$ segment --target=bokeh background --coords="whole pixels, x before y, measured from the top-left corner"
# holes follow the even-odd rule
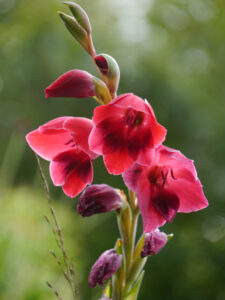
[[[173,232],[175,236],[159,254],[149,259],[139,299],[170,300],[225,300],[225,215],[224,210],[225,186],[225,4],[223,0],[81,0],[76,2],[83,6],[89,15],[92,25],[94,43],[98,53],[107,53],[115,57],[121,67],[121,80],[119,93],[132,92],[149,100],[160,123],[168,129],[166,145],[179,149],[186,155],[194,160],[210,205],[206,210],[187,215],[178,214],[173,223],[164,226],[163,230],[168,233]],[[1,135],[0,164],[0,300],[48,300],[56,298],[45,283],[47,279],[58,289],[64,299],[71,299],[70,291],[57,264],[49,253],[49,249],[57,249],[51,231],[44,219],[44,215],[49,215],[48,207],[35,158],[25,141],[25,134],[53,118],[66,115],[91,117],[96,104],[93,99],[45,99],[43,90],[62,73],[75,68],[83,69],[97,75],[88,56],[70,35],[57,15],[58,9],[68,13],[67,8],[58,0],[0,0],[0,131]],[[96,259],[104,250],[112,248],[118,235],[114,213],[83,219],[76,213],[76,200],[66,198],[60,188],[53,187],[48,174],[48,164],[43,160],[42,164],[49,182],[55,209],[64,233],[65,243],[69,253],[74,258],[82,299],[98,299],[101,289],[90,290],[87,279],[89,270]],[[124,188],[120,176],[112,177],[106,173],[101,157],[95,163],[95,183],[108,183],[115,187]]]

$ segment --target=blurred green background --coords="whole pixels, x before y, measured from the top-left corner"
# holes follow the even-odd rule
[[[225,120],[225,0],[81,0],[77,2],[85,8],[92,23],[94,43],[98,53],[107,53],[115,57],[121,67],[121,80],[119,93],[132,92],[149,100],[160,123],[168,129],[166,145],[179,149],[186,155],[194,160],[210,205],[206,210],[187,215],[178,214],[173,223],[162,227],[167,234],[173,232],[175,236],[160,253],[149,260],[139,299],[170,300],[225,300],[225,203]],[[25,134],[53,118],[66,115],[91,117],[96,104],[93,99],[45,99],[43,90],[61,74],[76,67],[97,75],[88,56],[68,33],[57,14],[57,10],[68,11],[59,0],[0,0],[0,128],[1,136],[0,159],[0,186],[1,190],[0,219],[0,300],[35,300],[56,299],[45,283],[48,279],[59,291],[63,299],[71,299],[69,289],[58,266],[49,253],[49,249],[57,249],[51,231],[43,218],[50,214],[34,156],[25,143]],[[76,201],[66,198],[60,188],[53,187],[49,178],[47,162],[42,162],[51,187],[51,193],[60,223],[63,228],[66,246],[70,255],[74,257],[77,275],[81,291],[81,299],[98,299],[101,289],[91,290],[88,286],[88,273],[93,263],[104,250],[112,248],[118,235],[114,213],[83,219],[75,212]],[[108,183],[115,187],[124,188],[121,178],[108,175],[100,158],[95,161],[95,183]]]

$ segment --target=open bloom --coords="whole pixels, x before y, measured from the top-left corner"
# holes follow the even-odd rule
[[[104,281],[112,276],[119,268],[121,264],[122,260],[122,255],[117,254],[116,250],[115,249],[111,249],[102,253],[101,255],[92,267],[91,270],[89,277],[89,284],[91,288],[95,288],[97,284],[102,285],[104,285]]]
[[[41,126],[37,129],[27,134],[26,138],[29,145],[38,155],[45,159],[50,161],[50,173],[53,183],[57,186],[62,186],[64,191],[67,196],[74,197],[83,190],[86,185],[92,183],[93,177],[92,160],[98,156],[95,153],[89,150],[88,141],[89,134],[93,127],[92,121],[85,118],[61,117],[53,120]]]
[[[76,69],[67,72],[63,74],[53,82],[50,86],[45,89],[45,94],[46,98],[53,97],[71,97],[80,98],[91,97],[95,95],[95,86],[93,82],[92,81],[92,75],[85,71],[81,70],[76,70]]]
[[[166,129],[157,122],[153,111],[149,103],[132,94],[123,94],[112,101],[109,104],[95,108],[93,120],[95,126],[90,135],[89,142],[91,150],[99,154],[103,155],[105,165],[109,172],[113,174],[120,174],[124,172],[136,162],[142,165],[149,165],[153,159],[154,153],[154,148],[158,146],[165,139]]]
[[[208,202],[204,195],[201,184],[199,180],[192,160],[190,160],[184,156],[181,152],[162,145],[160,145],[156,150],[154,160],[149,166],[143,166],[136,164],[123,174],[124,181],[128,187],[137,193],[138,202],[142,215],[144,228],[144,232],[149,232],[153,231],[164,224],[166,221],[171,222],[175,216],[177,212],[187,213],[205,208],[208,204]]]

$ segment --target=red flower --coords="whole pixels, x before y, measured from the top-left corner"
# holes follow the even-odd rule
[[[164,141],[166,133],[166,129],[157,122],[153,111],[148,102],[132,94],[123,94],[115,99],[110,103],[106,105],[97,107],[95,110],[93,119],[95,126],[90,135],[89,142],[92,151],[103,155],[106,167],[111,174],[121,174],[136,162],[142,165],[147,165],[151,163],[154,153],[154,148]]]
[[[45,89],[45,96],[46,98],[53,97],[67,97],[84,98],[91,97],[95,95],[95,87],[93,82],[92,81],[92,75],[85,71],[79,70],[72,70],[65,73],[55,80],[50,86]]]
[[[85,118],[59,117],[41,126],[37,129],[27,134],[26,138],[29,145],[38,155],[47,160],[51,161],[50,166],[50,173],[53,183],[57,186],[62,186],[64,191],[67,196],[74,197],[83,190],[86,185],[92,183],[93,177],[92,160],[96,158],[96,154],[89,150],[88,141],[88,137],[93,127],[93,124],[91,120]]]
[[[124,181],[128,187],[137,193],[138,202],[142,215],[144,228],[144,232],[149,232],[154,230],[163,225],[166,221],[171,222],[175,216],[177,212],[181,212],[186,213],[199,210],[204,208],[209,204],[203,193],[201,184],[199,180],[192,160],[190,160],[184,156],[181,152],[162,145],[156,148],[154,160],[150,166],[141,166],[136,164],[123,174]]]

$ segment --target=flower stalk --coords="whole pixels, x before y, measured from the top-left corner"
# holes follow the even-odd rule
[[[125,300],[128,296],[137,282],[138,276],[141,272],[147,260],[140,257],[140,252],[138,257],[136,257],[136,250],[137,246],[135,247],[138,219],[140,213],[136,203],[136,197],[134,193],[130,190],[128,191],[129,197],[129,203],[123,194],[124,202],[124,206],[120,210],[117,215],[118,225],[121,237],[122,245],[123,264],[119,271],[113,276],[113,289],[117,289],[117,293],[113,293],[115,300]],[[133,295],[131,299],[137,299],[137,295]],[[120,291],[118,293],[118,286],[120,287]],[[119,278],[119,282],[115,281]]]

